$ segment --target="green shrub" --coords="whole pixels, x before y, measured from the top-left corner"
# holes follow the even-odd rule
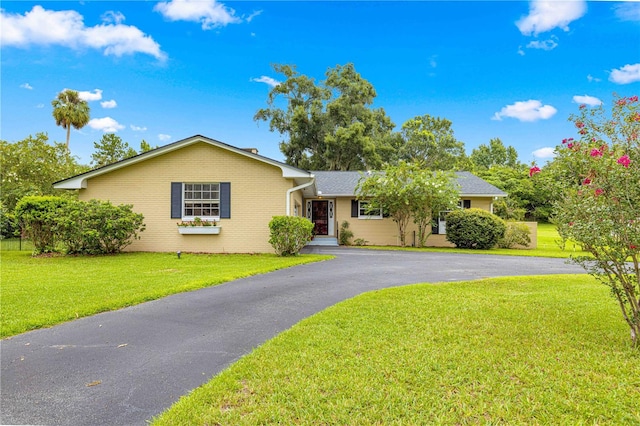
[[[52,252],[56,251],[57,236],[56,231],[56,220],[58,219],[60,210],[68,201],[60,197],[48,196],[25,196],[17,204],[14,213],[16,219],[26,236],[31,239],[34,245],[34,254],[38,254]]]
[[[77,201],[68,203],[61,209],[59,217],[56,223],[56,231],[60,240],[64,245],[68,254],[108,254],[119,253],[135,239],[139,239],[139,235],[145,228],[143,215],[133,212],[131,205],[125,205],[115,206],[107,201],[91,200],[87,202]]]
[[[7,209],[3,202],[0,199],[0,239],[17,237],[19,234],[19,227],[16,221],[15,216],[11,211]]]
[[[475,208],[452,211],[446,217],[446,239],[455,244],[458,248],[481,249],[489,249],[496,245],[499,239],[503,237],[506,230],[506,226],[504,221],[495,215],[487,211]]]
[[[345,220],[341,224],[339,232],[339,244],[342,245],[350,245],[350,239],[354,236],[353,232],[349,229],[349,222]]]
[[[368,243],[368,241],[362,238],[358,238],[354,240],[354,245],[359,246],[366,246]]]
[[[529,227],[525,224],[521,222],[516,222],[508,221],[506,224],[506,230],[503,238],[498,241],[497,246],[501,248],[512,248],[517,245],[527,247],[531,244],[530,232],[531,234]]]
[[[313,223],[305,218],[293,216],[274,216],[269,224],[270,232],[270,237],[269,242],[274,248],[276,253],[280,256],[296,256],[302,248],[310,241],[313,235]]]
[[[110,202],[95,200],[87,202],[50,196],[29,196],[21,199],[16,206],[15,213],[16,219],[35,247],[34,253],[38,254],[55,251],[61,247],[69,254],[108,254],[117,253],[132,242],[144,230],[143,215],[133,212],[131,205],[114,206]]]

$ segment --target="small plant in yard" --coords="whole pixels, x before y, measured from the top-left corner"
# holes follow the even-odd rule
[[[341,224],[339,232],[339,244],[342,245],[350,245],[350,239],[354,236],[353,232],[349,229],[349,222],[345,220]]]
[[[512,248],[518,245],[520,246],[527,247],[531,244],[531,240],[530,236],[531,232],[529,228],[526,224],[520,222],[506,221],[506,230],[503,238],[499,239],[496,247],[503,248]]]
[[[358,238],[354,240],[354,245],[359,246],[366,246],[368,243],[368,241],[362,238]]]
[[[455,244],[457,248],[480,249],[489,249],[495,246],[500,239],[504,236],[506,229],[505,222],[497,216],[487,211],[475,208],[451,211],[446,217],[446,239]]]
[[[293,216],[274,216],[269,224],[270,232],[270,237],[269,242],[274,248],[276,253],[280,256],[293,256],[298,255],[300,250],[313,238],[313,223],[306,218]]]
[[[640,349],[640,122],[640,108],[637,96],[629,97],[615,97],[610,117],[602,105],[590,108],[581,104],[579,114],[570,117],[579,135],[579,140],[565,139],[556,150],[556,160],[561,166],[556,180],[562,184],[562,195],[555,208],[554,220],[562,238],[572,240],[581,245],[593,257],[575,256],[574,260],[605,285],[609,286],[621,309],[623,317],[630,329],[631,341]],[[532,173],[534,180],[538,173]]]

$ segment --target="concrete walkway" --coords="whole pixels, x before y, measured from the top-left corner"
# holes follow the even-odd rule
[[[146,421],[165,410],[181,396],[202,384],[257,346],[303,319],[336,303],[367,291],[421,282],[457,281],[499,276],[568,273],[584,273],[581,268],[567,264],[561,259],[365,250],[345,248],[312,247],[307,252],[336,254],[335,260],[305,265],[239,280],[206,289],[176,295],[137,306],[78,320],[48,329],[26,333],[0,342],[1,369],[0,384],[0,424],[93,425],[144,425]]]

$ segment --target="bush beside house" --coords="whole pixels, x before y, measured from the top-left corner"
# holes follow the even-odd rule
[[[279,256],[293,256],[298,255],[300,250],[312,239],[314,224],[305,218],[294,216],[274,216],[269,223],[270,233],[269,243],[271,244]]]
[[[504,221],[497,216],[485,210],[474,208],[451,211],[446,217],[446,224],[447,230],[446,239],[454,244],[459,248],[478,249],[489,249],[495,246],[500,239],[504,237],[506,230],[506,225]]]
[[[51,196],[29,196],[23,198],[16,206],[15,215],[25,234],[32,240],[35,247],[34,255],[62,250],[68,254],[110,254],[117,253],[130,244],[145,228],[143,215],[133,212],[131,204],[116,206],[106,201],[92,200],[87,202]]]

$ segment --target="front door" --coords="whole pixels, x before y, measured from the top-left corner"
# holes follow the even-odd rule
[[[327,200],[312,200],[312,215],[311,220],[314,224],[314,235],[318,235],[323,236],[329,235],[329,208]]]

